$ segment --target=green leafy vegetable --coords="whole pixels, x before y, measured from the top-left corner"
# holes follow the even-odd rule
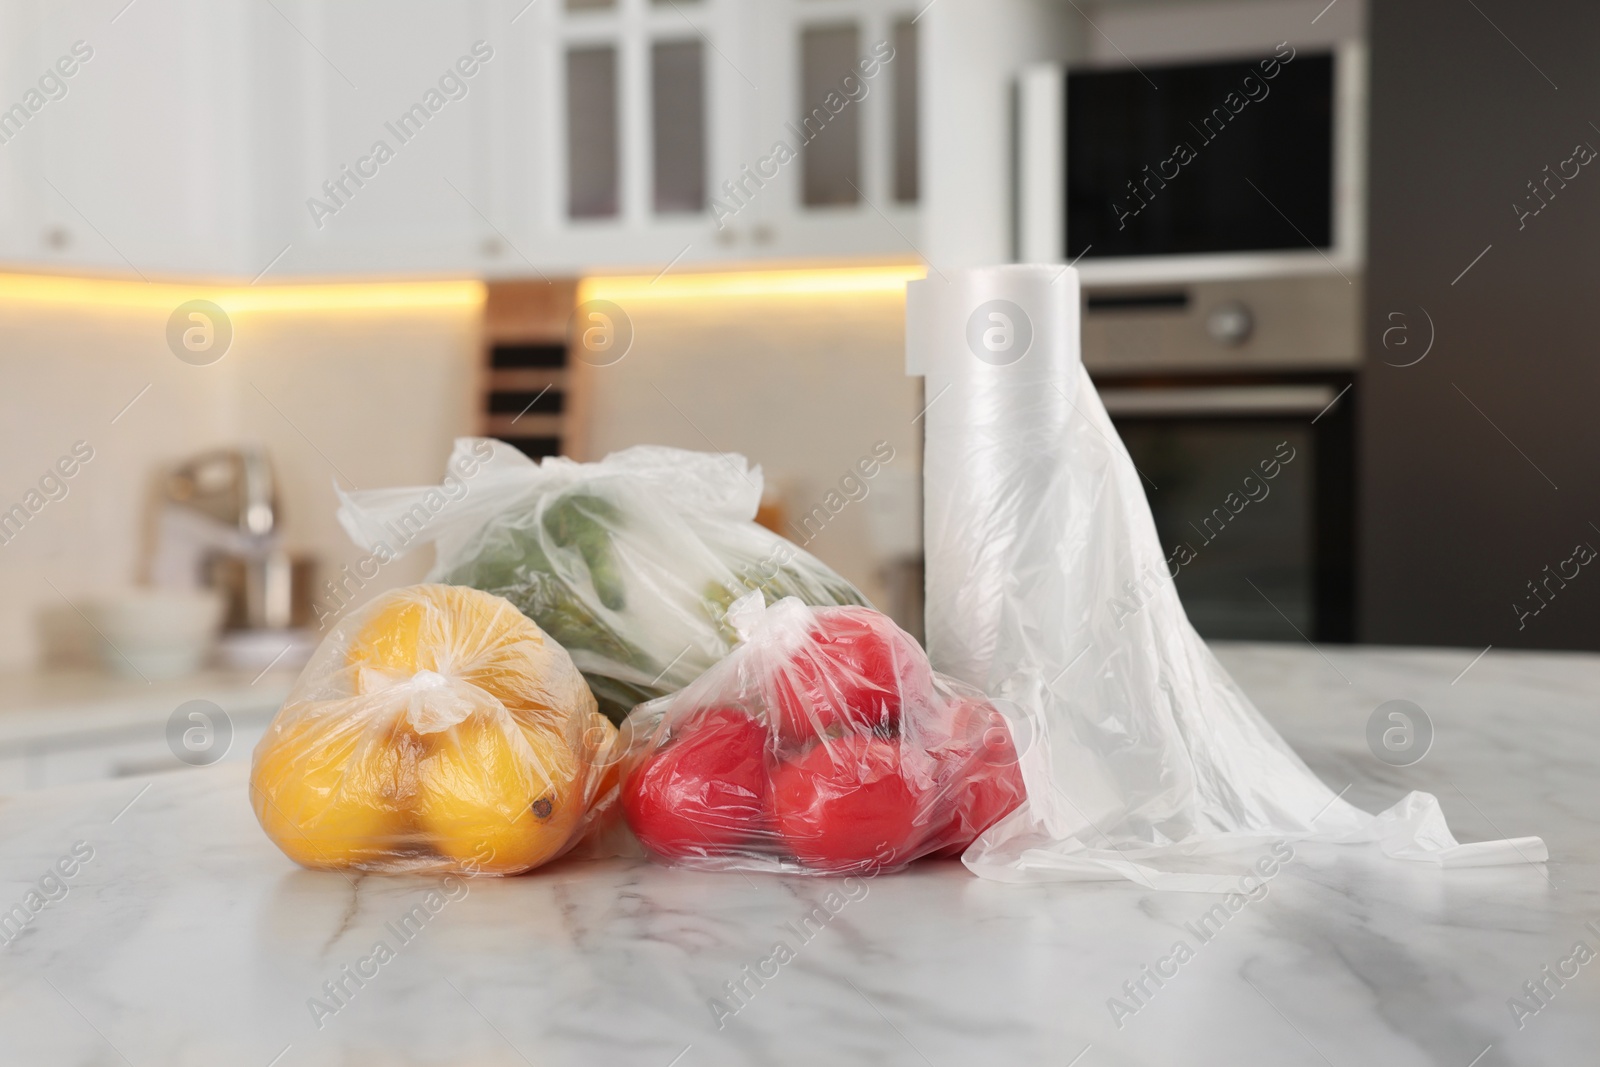
[[[494,517],[456,564],[443,571],[442,581],[470,586],[505,597],[571,653],[595,695],[602,712],[619,723],[636,704],[670,693],[711,665],[739,640],[724,618],[729,606],[744,593],[758,589],[769,603],[791,595],[813,605],[866,604],[852,585],[784,540],[750,522],[728,522],[715,539],[700,538],[693,523],[675,515],[662,515],[659,499],[634,500],[625,492],[611,498],[589,489],[570,489],[522,503]],[[658,549],[664,543],[663,525],[671,525],[678,544],[694,538],[707,549],[678,565],[641,548],[641,537]],[[709,565],[724,573],[685,597],[684,580]]]

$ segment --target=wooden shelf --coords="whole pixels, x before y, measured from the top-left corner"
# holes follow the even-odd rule
[[[493,415],[485,417],[484,423],[488,437],[505,438],[560,437],[563,429],[563,415],[539,415],[530,413],[526,415]]]
[[[574,278],[555,281],[493,281],[488,283],[484,333],[487,344],[507,344],[566,343],[568,324],[574,305],[577,283]]]
[[[582,378],[571,374],[566,364],[567,335],[577,289],[576,279],[497,281],[488,283],[484,328],[484,391],[479,404],[481,433],[513,443],[535,457],[556,452],[581,458],[582,396]],[[539,410],[515,410],[523,404],[536,406]]]
[[[535,391],[548,387],[558,390],[565,390],[568,382],[568,371],[563,368],[504,369],[490,368],[487,373],[487,386],[490,392]]]

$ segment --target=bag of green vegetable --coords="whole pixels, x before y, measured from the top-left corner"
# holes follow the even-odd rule
[[[742,457],[653,446],[632,447],[590,464],[552,456],[537,464],[504,442],[458,438],[441,486],[341,492],[340,522],[355,542],[385,561],[426,542],[436,544],[436,560],[427,580],[469,586],[507,598],[570,652],[606,715],[617,723],[637,704],[679,690],[724,656],[739,639],[724,618],[727,607],[747,592],[759,590],[769,604],[789,595],[811,605],[864,605],[862,593],[811,555],[753,521],[761,496],[761,472]]]

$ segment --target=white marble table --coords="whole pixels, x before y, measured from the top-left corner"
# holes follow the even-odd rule
[[[679,873],[629,861],[565,862],[523,879],[473,882],[436,905],[404,942],[390,929],[437,887],[431,880],[309,873],[292,867],[259,832],[247,805],[243,767],[225,765],[132,781],[18,795],[0,801],[0,908],[9,908],[64,857],[73,877],[0,955],[0,1065],[498,1065],[928,1064],[1173,1065],[1579,1065],[1600,1056],[1600,963],[1569,963],[1564,986],[1550,979],[1579,941],[1600,949],[1600,656],[1489,653],[1453,685],[1472,653],[1228,646],[1221,656],[1316,771],[1358,803],[1376,809],[1414,787],[1436,792],[1463,840],[1540,833],[1551,847],[1549,864],[1445,871],[1384,860],[1364,848],[1302,845],[1263,897],[1237,912],[1157,989],[1118,1027],[1106,1002],[1167,954],[1216,899],[1112,883],[1024,887],[984,883],[950,861],[860,883]],[[1413,699],[1432,715],[1438,738],[1425,760],[1405,770],[1383,765],[1366,751],[1365,719],[1381,701]],[[345,976],[382,938],[398,950],[359,986]],[[1507,1002],[1541,979],[1553,996],[1517,1021]],[[782,938],[796,950],[761,986],[747,977]],[[314,1013],[307,1003],[341,978],[352,993],[336,1013]],[[718,1023],[709,1002],[742,980],[751,994]],[[832,890],[837,909],[803,940],[792,931]]]

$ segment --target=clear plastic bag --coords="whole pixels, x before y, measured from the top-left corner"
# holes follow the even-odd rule
[[[270,838],[293,860],[309,868],[517,874],[559,857],[616,813],[616,729],[596,709],[595,701],[568,654],[506,600],[476,590],[420,584],[380,596],[328,633],[254,752],[250,795],[258,819]]]
[[[884,615],[863,607],[812,608],[790,597],[768,607],[752,593],[732,606],[727,617],[744,640],[730,654],[684,690],[636,708],[623,725],[622,802],[629,826],[648,852],[668,865],[715,870],[753,870],[824,874],[890,870],[929,854],[957,854],[1024,799],[1016,753],[1005,719],[980,692],[933,673],[919,645]]]
[[[569,650],[607,716],[618,723],[636,704],[682,688],[728,652],[734,639],[722,616],[735,598],[756,589],[770,601],[791,595],[811,604],[866,604],[857,589],[802,549],[753,522],[761,497],[761,474],[742,457],[649,446],[630,448],[589,464],[551,456],[537,465],[505,443],[463,437],[456,442],[449,470],[472,469],[473,475],[444,486],[342,493],[341,522],[358,545],[399,554],[421,542],[435,541],[438,555],[429,579],[465,585],[503,595]]]
[[[1377,844],[1391,857],[1450,867],[1540,862],[1549,854],[1539,837],[1458,844],[1434,796],[1416,791],[1377,816],[1356,808],[1317,778],[1259,713],[1189,623],[1173,581],[1189,557],[1163,550],[1138,472],[1080,360],[1078,272],[1050,264],[958,270],[909,285],[907,309],[908,369],[927,376],[928,408],[924,467],[928,650],[933,664],[1008,703],[1020,738],[1028,801],[982,835],[962,859],[979,876],[1011,882],[1128,879],[1158,890],[1222,892],[1232,890],[1252,848],[1277,839]]]

